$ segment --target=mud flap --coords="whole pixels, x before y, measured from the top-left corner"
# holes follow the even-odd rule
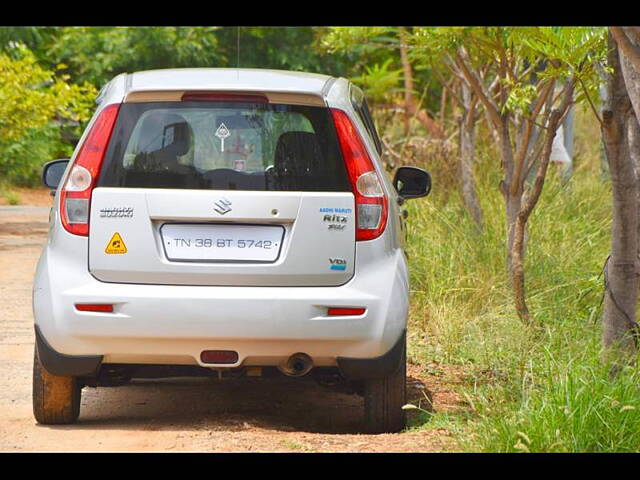
[[[59,353],[52,348],[46,340],[37,325],[35,325],[36,346],[40,362],[47,372],[54,375],[92,377],[96,376],[102,363],[103,355],[76,356]]]
[[[406,336],[406,329],[403,332],[389,351],[379,357],[367,358],[359,358],[337,357],[338,366],[344,377],[350,380],[366,380],[386,377],[393,373],[396,369],[401,359]]]

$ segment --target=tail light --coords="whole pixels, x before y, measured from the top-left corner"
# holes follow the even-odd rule
[[[388,211],[388,200],[384,192],[382,184],[364,144],[355,126],[344,111],[337,109],[331,109],[332,116],[354,196],[356,201],[356,241],[375,239],[381,235],[386,227]]]
[[[61,220],[64,227],[67,231],[75,235],[88,236],[89,226],[90,198],[98,177],[119,109],[119,104],[108,105],[103,109],[89,131],[84,142],[79,150],[65,183],[61,191]]]

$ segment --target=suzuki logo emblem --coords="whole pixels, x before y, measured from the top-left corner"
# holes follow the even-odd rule
[[[214,210],[221,215],[228,213],[232,210],[231,208],[232,202],[224,198],[223,198],[218,201],[214,203]]]

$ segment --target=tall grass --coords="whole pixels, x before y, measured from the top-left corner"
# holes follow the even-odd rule
[[[411,266],[412,309],[410,316],[410,355],[413,361],[454,363],[464,366],[467,373],[462,392],[474,413],[459,439],[461,449],[479,451],[640,451],[640,371],[631,366],[615,378],[610,378],[608,367],[600,362],[600,322],[603,285],[601,273],[610,245],[611,192],[609,184],[601,181],[599,160],[591,151],[589,162],[583,156],[570,183],[564,186],[555,172],[551,172],[540,201],[530,221],[525,263],[528,301],[536,326],[528,327],[520,323],[514,309],[506,269],[504,204],[498,191],[499,173],[488,154],[482,154],[477,170],[481,203],[485,217],[486,231],[478,234],[456,195],[444,204],[427,199],[410,203],[408,254]],[[434,188],[438,188],[437,172],[434,172]]]

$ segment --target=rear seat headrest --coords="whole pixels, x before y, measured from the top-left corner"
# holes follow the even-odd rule
[[[295,176],[310,174],[318,171],[318,167],[322,160],[322,153],[315,133],[296,131],[291,131],[281,134],[278,140],[275,151],[274,166],[276,172],[281,173],[286,172]]]

